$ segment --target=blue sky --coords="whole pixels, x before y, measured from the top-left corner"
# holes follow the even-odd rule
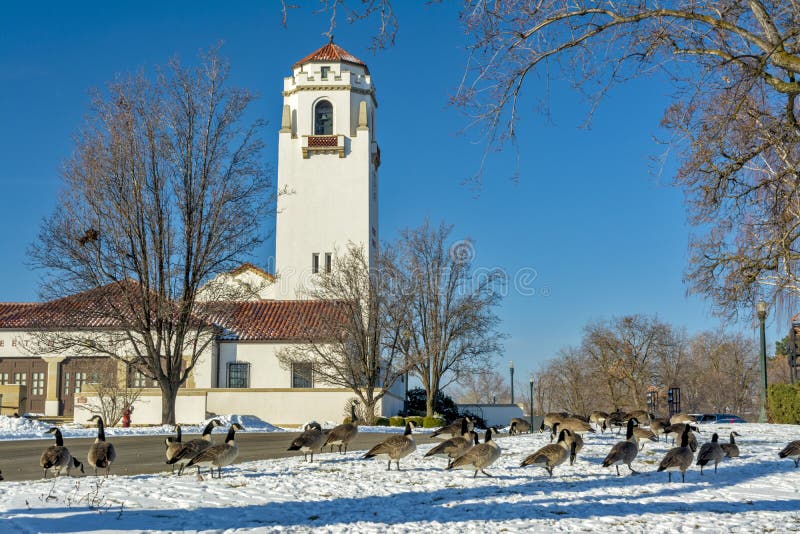
[[[423,7],[422,3],[397,2],[400,30],[395,47],[373,54],[368,50],[375,25],[338,23],[336,42],[369,64],[378,95],[377,136],[382,149],[380,219],[382,240],[391,239],[400,228],[419,225],[426,217],[455,224],[455,237],[475,240],[478,266],[536,273],[533,296],[511,291],[500,309],[507,350],[497,362],[501,370],[513,359],[521,377],[565,345],[579,343],[582,325],[591,320],[632,313],[654,314],[691,332],[720,327],[705,300],[687,296],[682,277],[686,264],[688,235],[681,191],[669,185],[676,161],[668,161],[659,177],[650,159],[665,149],[654,141],[662,111],[669,101],[669,88],[657,79],[637,80],[613,91],[596,113],[590,128],[581,128],[588,106],[567,84],[555,80],[550,87],[551,121],[533,112],[544,92],[544,81],[532,79],[526,90],[519,136],[519,181],[511,180],[517,162],[513,149],[491,154],[479,193],[461,183],[477,171],[483,151],[477,131],[459,134],[468,120],[447,103],[462,76],[466,59],[464,34],[457,21],[456,3]],[[329,20],[309,7],[290,11],[287,28],[281,27],[278,2],[196,2],[109,2],[17,2],[6,5],[0,25],[0,183],[2,187],[0,301],[36,300],[39,274],[26,266],[26,248],[36,237],[40,221],[58,201],[60,165],[72,151],[72,135],[81,124],[88,102],[88,91],[123,73],[160,65],[176,54],[186,62],[194,61],[198,51],[221,41],[232,66],[231,82],[260,93],[255,112],[270,122],[264,133],[268,157],[275,166],[283,80],[293,63],[325,43]],[[264,265],[275,252],[272,241],[255,258]],[[784,323],[771,322],[771,338],[788,329]],[[753,336],[751,323],[729,326]]]

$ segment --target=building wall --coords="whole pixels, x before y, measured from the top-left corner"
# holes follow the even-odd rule
[[[357,128],[360,103],[366,103],[368,120],[372,122],[377,104],[372,93],[372,80],[362,67],[336,63],[325,64],[314,63],[294,68],[293,75],[284,80],[284,105],[290,108],[291,128],[279,132],[278,186],[289,193],[279,196],[276,226],[276,282],[275,298],[298,298],[297,287],[313,284],[312,268],[312,253],[320,253],[320,266],[324,269],[324,254],[344,250],[349,243],[361,247],[372,257],[378,240],[377,173],[374,157],[378,149],[372,123],[362,129]],[[344,135],[344,158],[335,153],[329,154],[311,153],[306,159],[303,155],[303,147],[309,135],[313,134],[314,105],[324,98],[333,105],[333,135]],[[320,80],[320,69],[323,65],[331,68],[328,80]]]

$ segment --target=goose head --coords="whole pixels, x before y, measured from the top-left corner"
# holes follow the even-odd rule
[[[712,443],[717,443],[719,438],[718,434],[717,433],[713,433],[712,438]]]
[[[242,431],[246,429],[241,425],[242,424],[237,423],[233,423],[231,426],[231,428],[237,431]]]
[[[60,430],[56,427],[53,427],[44,432],[46,433],[44,434],[55,434]]]

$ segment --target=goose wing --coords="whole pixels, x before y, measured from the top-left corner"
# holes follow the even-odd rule
[[[779,452],[779,457],[784,458],[796,456],[800,455],[800,440],[796,440],[789,443],[784,449]]]
[[[221,444],[208,447],[203,450],[192,458],[187,465],[187,467],[203,463],[213,462],[216,457],[224,452],[229,445],[225,444]]]
[[[603,467],[608,467],[619,462],[629,462],[628,457],[632,461],[638,453],[638,448],[632,441],[623,441],[615,444],[610,451],[602,463]]]
[[[521,465],[526,466],[536,464],[541,464],[558,465],[551,462],[561,460],[557,463],[561,463],[567,458],[567,451],[563,446],[556,444],[548,444],[538,450],[524,459]]]
[[[191,459],[204,450],[212,446],[211,442],[203,439],[194,439],[184,444],[167,463],[170,464],[183,460],[189,460]]]
[[[439,455],[451,457],[455,456],[459,456],[468,449],[471,443],[469,440],[463,437],[455,437],[447,440],[441,443],[426,453],[425,457],[437,456]]]
[[[364,458],[369,458],[383,454],[395,454],[404,451],[414,442],[406,436],[393,436],[389,438],[371,448],[365,455]]]
[[[682,468],[690,466],[693,457],[693,453],[689,447],[676,447],[669,450],[661,462],[657,471],[662,471],[678,467]]]

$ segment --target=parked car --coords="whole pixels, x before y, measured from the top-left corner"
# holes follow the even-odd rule
[[[729,423],[747,423],[747,421],[740,417],[732,414],[713,413],[711,414],[690,414],[697,418],[698,423],[714,423],[718,424]]]

